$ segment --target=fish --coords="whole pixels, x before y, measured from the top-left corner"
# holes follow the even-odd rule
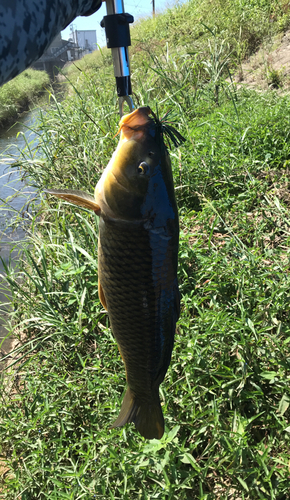
[[[177,277],[179,234],[179,223],[170,158],[165,141],[165,132],[175,145],[185,140],[170,124],[166,128],[149,107],[141,107],[122,117],[119,126],[120,139],[117,147],[95,188],[94,196],[78,190],[68,190],[50,189],[45,192],[80,206],[93,210],[99,217],[98,264],[98,289],[100,301],[108,313],[112,330],[125,366],[127,387],[119,415],[110,428],[117,428],[131,422],[145,439],[161,439],[164,433],[164,418],[160,402],[159,389],[170,364],[177,321],[180,313],[180,296]]]

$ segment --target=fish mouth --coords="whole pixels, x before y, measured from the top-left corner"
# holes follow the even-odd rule
[[[148,107],[141,107],[128,114],[123,116],[119,123],[119,129],[115,137],[121,132],[120,142],[122,142],[131,139],[140,140],[144,134],[144,129],[149,123],[152,119],[147,116],[151,113],[151,109]]]
[[[130,128],[134,128],[136,127],[143,126],[148,123],[151,119],[149,117],[150,112],[151,114],[151,110],[148,106],[146,107],[142,107],[135,110],[133,112],[123,116],[119,123],[120,129],[119,127],[119,131],[124,126],[126,126]]]

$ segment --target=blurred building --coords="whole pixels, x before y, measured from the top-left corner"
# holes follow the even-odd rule
[[[79,46],[74,36],[68,40],[62,40],[61,33],[59,33],[44,53],[32,66],[34,69],[41,70],[45,70],[52,77],[58,73],[60,68],[62,68],[68,61],[72,61],[78,59],[82,56],[84,51]],[[72,30],[73,36],[75,32]]]
[[[82,55],[84,55],[88,53],[90,53],[97,49],[97,39],[96,30],[76,30],[75,33],[75,41],[79,47],[82,51]]]

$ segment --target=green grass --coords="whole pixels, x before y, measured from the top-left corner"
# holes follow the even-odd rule
[[[211,49],[209,45],[209,29],[213,31],[218,41],[224,44],[224,51],[229,58],[230,65],[235,68],[239,66],[242,60],[256,51],[262,42],[270,41],[277,33],[285,31],[290,25],[290,14],[288,0],[218,0],[190,0],[182,4],[174,6],[154,18],[147,18],[135,22],[131,29],[131,37],[132,45],[129,50],[133,75],[133,83],[137,82],[141,67],[144,63],[144,59],[150,61],[148,53],[152,52],[156,55],[166,58],[166,50],[169,46],[170,51],[181,58],[186,56],[187,61],[198,69],[202,61],[208,59]],[[70,78],[77,78],[79,74],[76,66],[87,72],[103,71],[104,65],[111,66],[111,55],[109,50],[105,48],[86,56],[64,70]],[[110,76],[114,73],[111,67]]]
[[[49,85],[50,81],[48,74],[43,71],[38,71],[31,69],[27,69],[18,76],[0,88],[0,127],[16,119],[19,112],[23,111],[23,109],[27,109],[28,105],[33,102],[38,95],[43,91],[45,87]]]
[[[3,479],[3,498],[8,499],[113,499],[288,500],[290,487],[289,456],[290,435],[289,334],[290,277],[289,272],[289,170],[290,98],[273,92],[237,91],[213,63],[220,52],[222,41],[208,34],[212,47],[207,59],[211,77],[200,63],[194,67],[188,58],[170,52],[161,59],[149,51],[140,65],[134,88],[139,105],[147,104],[161,114],[172,107],[180,131],[188,140],[182,148],[170,151],[181,224],[179,260],[179,278],[182,301],[172,360],[160,393],[166,424],[166,433],[161,440],[146,441],[129,425],[122,429],[108,430],[118,413],[125,386],[125,371],[97,292],[97,244],[98,218],[89,212],[43,196],[43,204],[29,209],[32,222],[28,241],[18,270],[7,268],[7,293],[12,292],[14,309],[9,318],[10,328],[22,341],[1,383],[0,426],[0,452],[11,470]],[[101,72],[79,71],[69,96],[45,114],[39,124],[40,144],[34,149],[28,144],[18,164],[41,192],[46,187],[79,188],[91,192],[117,144],[118,107],[109,65]]]

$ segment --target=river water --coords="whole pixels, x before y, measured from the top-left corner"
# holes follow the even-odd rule
[[[20,151],[24,149],[26,145],[25,137],[29,143],[37,137],[29,128],[34,128],[40,110],[36,109],[26,113],[19,119],[19,123],[16,124],[7,131],[0,131],[0,256],[6,265],[10,261],[13,266],[17,266],[17,257],[18,253],[16,249],[11,253],[13,247],[26,236],[20,224],[17,228],[8,227],[12,217],[18,212],[22,212],[23,205],[26,205],[29,198],[33,197],[33,189],[22,182],[20,172],[10,167],[11,163],[20,158]],[[9,352],[14,338],[8,338],[5,326],[7,315],[5,312],[0,312],[0,360],[1,354]],[[3,291],[3,281],[0,276],[0,302],[5,311],[9,309],[9,301]],[[0,259],[0,275],[4,273],[4,267]]]

